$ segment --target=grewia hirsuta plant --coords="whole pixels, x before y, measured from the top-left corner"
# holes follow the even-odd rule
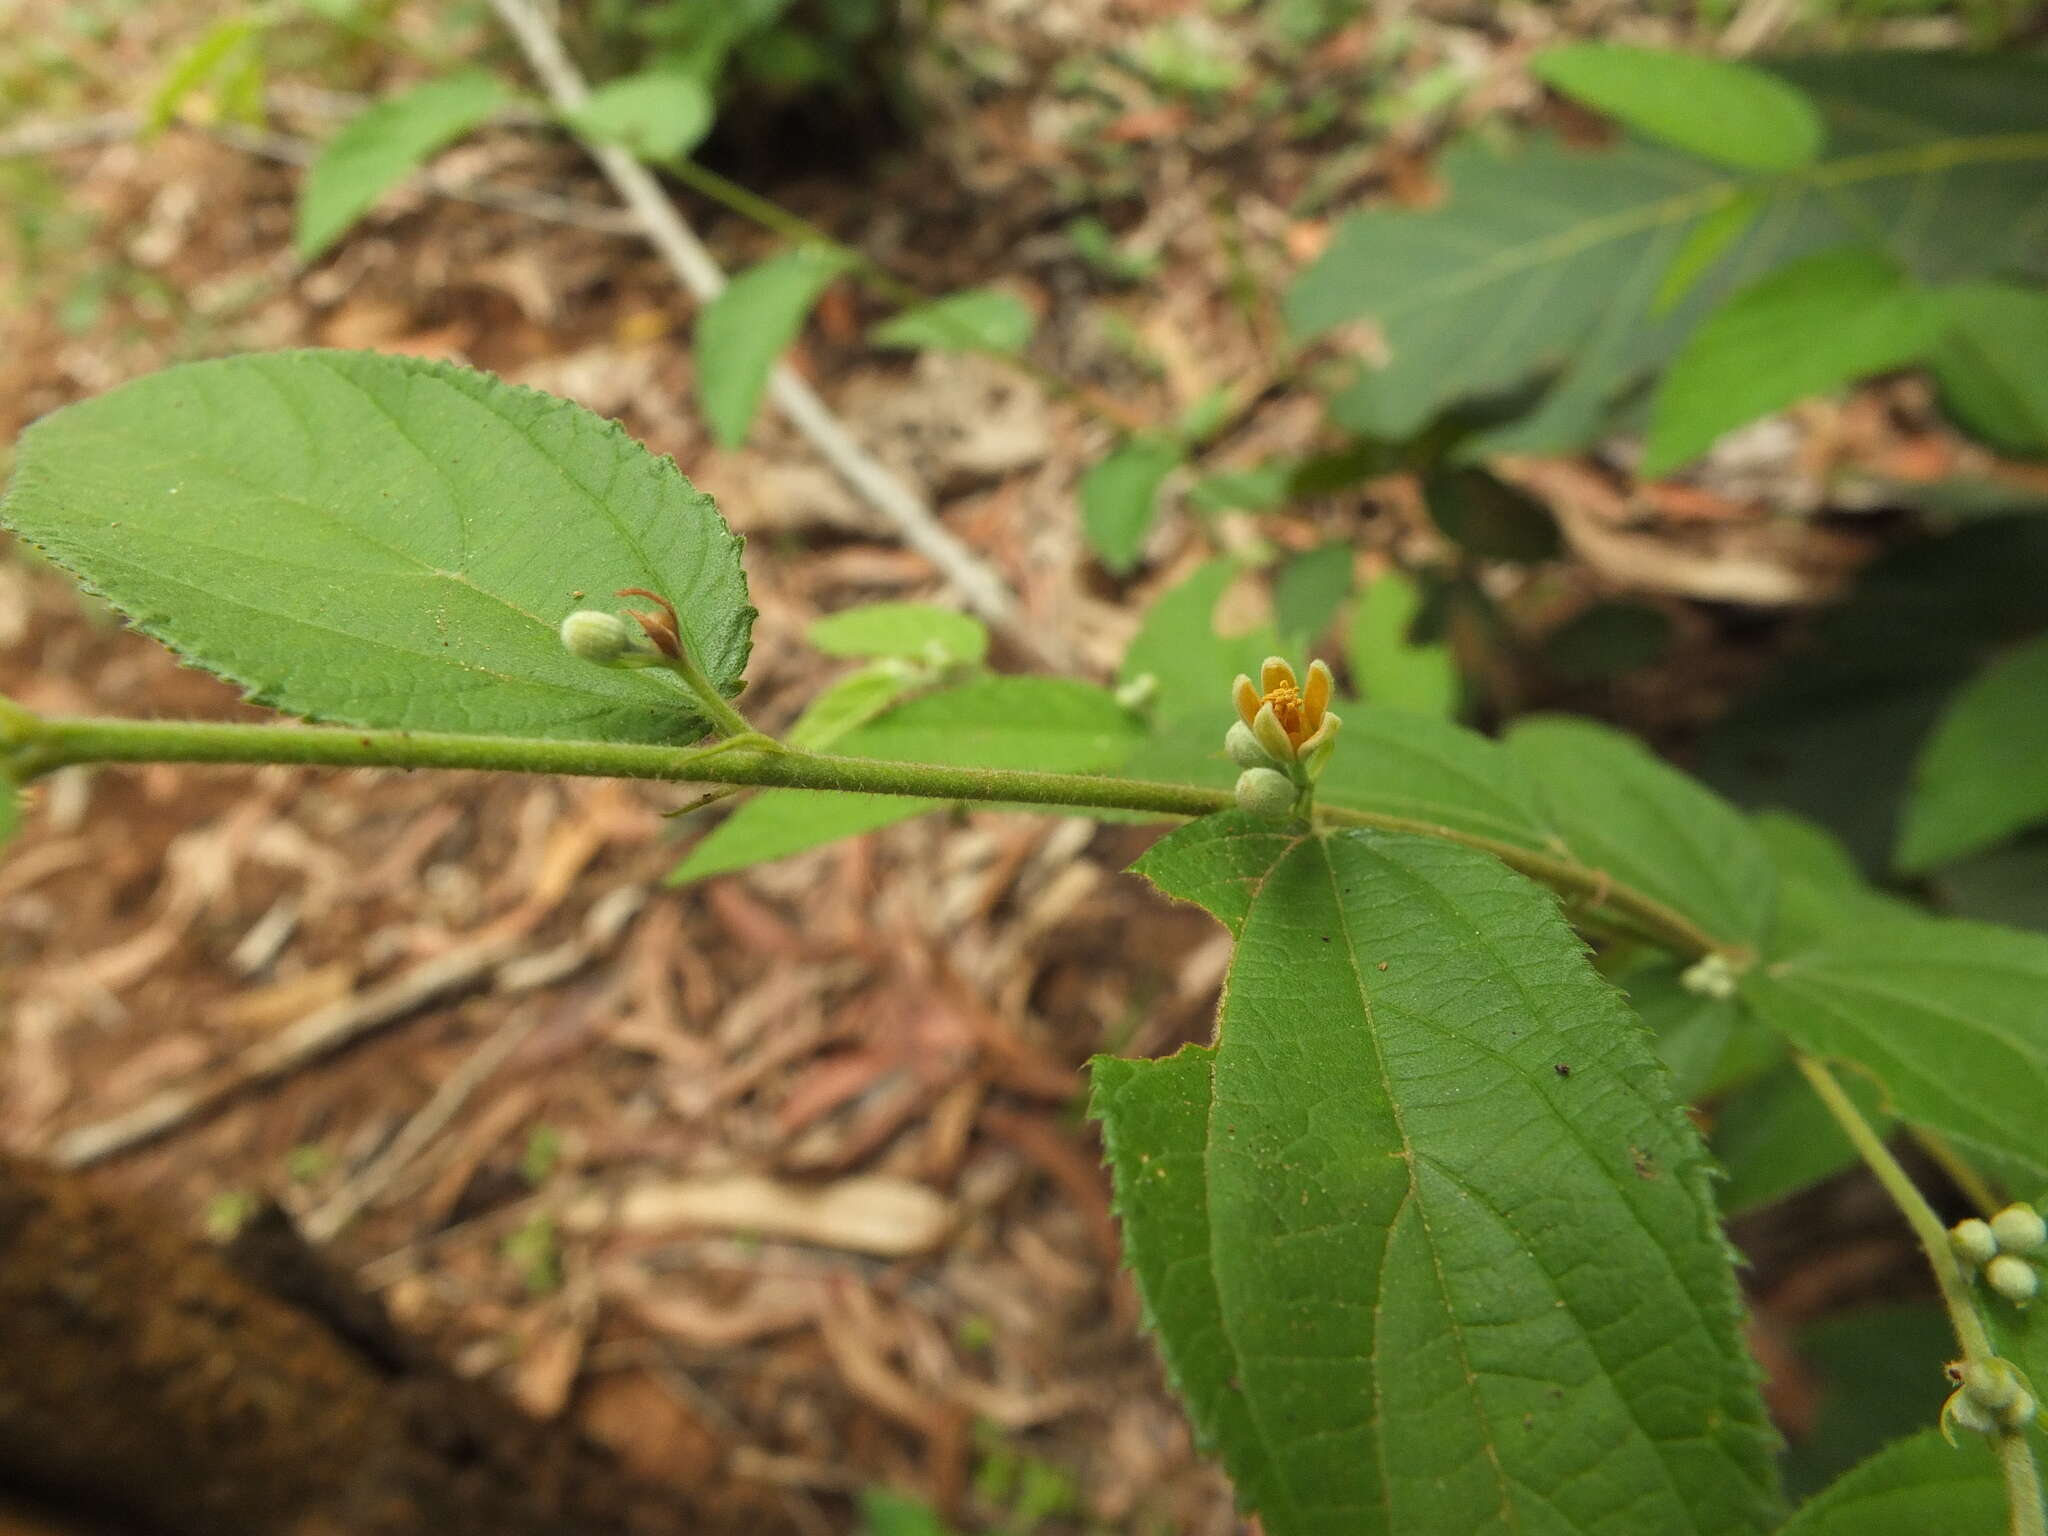
[[[1264,638],[1219,639],[1198,602],[1148,622],[1121,694],[1064,678],[992,676],[970,621],[905,604],[834,616],[819,644],[865,661],[778,741],[750,726],[739,703],[753,620],[735,536],[675,468],[582,408],[451,366],[363,353],[291,352],[174,367],[48,417],[24,436],[4,522],[142,629],[307,726],[45,718],[10,704],[0,714],[6,817],[35,779],[67,765],[143,761],[389,765],[611,775],[757,791],[720,834],[750,817],[753,858],[959,801],[1180,820],[1137,866],[1162,891],[1211,911],[1237,941],[1214,1041],[1154,1062],[1098,1058],[1091,1074],[1131,1262],[1174,1384],[1271,1536],[1470,1532],[2042,1531],[2033,1442],[2048,1349],[2030,1311],[2045,1234],[2028,1201],[2047,1186],[2048,939],[1922,915],[1860,885],[1810,828],[1753,822],[1623,737],[1579,720],[1527,719],[1495,742],[1432,717],[1335,697],[1329,669],[1257,656]],[[1794,1063],[1921,1238],[1955,1329],[1953,1391],[1937,1425],[1879,1454],[1786,1520],[1706,1154],[1631,1003],[1595,970],[1584,935],[1637,956],[1647,981],[1716,1011],[1747,1052]],[[1843,1083],[1865,1083],[1989,1208],[1947,1231]]]

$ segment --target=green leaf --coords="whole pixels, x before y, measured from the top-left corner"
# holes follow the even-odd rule
[[[1752,817],[1752,823],[1781,876],[1775,921],[1768,948],[1771,953],[1784,954],[1821,940],[1844,927],[1917,910],[1910,905],[1869,887],[1846,848],[1822,827],[1789,813],[1767,812]]]
[[[1447,720],[1458,713],[1462,682],[1449,647],[1443,643],[1417,644],[1409,637],[1423,600],[1415,582],[1399,571],[1389,570],[1374,578],[1359,596],[1347,634],[1346,656],[1358,689],[1368,702]]]
[[[916,668],[907,668],[893,658],[850,672],[813,699],[784,735],[790,745],[809,751],[822,751],[858,727],[887,712],[917,688],[921,680]]]
[[[1396,708],[1342,707],[1343,733],[1318,785],[1319,801],[1473,834],[1520,847],[1559,854],[1565,849],[1539,783],[1518,756],[1475,732]]]
[[[1994,849],[1943,867],[1929,882],[1931,903],[1948,914],[2048,933],[2048,832],[2035,832]]]
[[[1743,994],[1769,1025],[1811,1055],[1850,1063],[1879,1084],[1886,1108],[1908,1122],[1943,1134],[1967,1160],[2037,1188],[2048,1181],[2048,1144],[2041,1139],[2041,1084],[2048,1079],[2048,1020],[2040,1001],[2048,992],[2048,938],[1964,921],[1872,912],[1791,954],[1751,970],[1742,981]]]
[[[814,647],[830,655],[846,657],[897,657],[940,665],[981,663],[989,647],[986,627],[966,613],[914,602],[885,602],[861,606],[827,615],[811,623],[807,636]]]
[[[1775,61],[1769,69],[1817,102],[1827,123],[1830,157],[1807,172],[1732,174],[1661,146],[1632,141],[1598,154],[1539,138],[1509,152],[1475,139],[1454,146],[1438,161],[1449,199],[1430,210],[1373,209],[1347,218],[1327,252],[1288,294],[1289,319],[1298,333],[1315,336],[1362,317],[1377,323],[1385,358],[1333,403],[1340,423],[1376,437],[1406,438],[1452,403],[1502,394],[1554,374],[1536,414],[1474,448],[1544,452],[1581,447],[1607,432],[1629,385],[1666,361],[1699,321],[1727,294],[1796,257],[1888,230],[1894,255],[1919,282],[1936,286],[1978,276],[2048,274],[2048,254],[2031,219],[2048,184],[2048,140],[2041,139],[2038,103],[2048,89],[2048,58],[2011,51],[1997,55],[1956,53],[1830,54]],[[1759,216],[1665,315],[1652,312],[1663,278],[1698,226],[1750,191],[1765,199]]]
[[[1183,460],[1183,450],[1177,443],[1139,438],[1125,443],[1084,473],[1079,487],[1082,527],[1089,544],[1106,567],[1120,576],[1135,568],[1140,550],[1153,522],[1158,493],[1167,475]]]
[[[1931,350],[1943,327],[1939,308],[1885,257],[1867,247],[1853,246],[1817,253],[1786,266],[1736,295],[1707,319],[1672,362],[1654,396],[1642,473],[1653,476],[1668,472],[1705,451],[1725,432],[1805,398],[1915,361]]]
[[[324,252],[385,194],[440,150],[487,121],[506,103],[509,93],[495,77],[483,71],[463,71],[418,86],[372,106],[353,118],[326,144],[306,174],[298,204],[294,246],[302,260],[311,261]]]
[[[1291,495],[1291,483],[1298,467],[1295,461],[1275,460],[1268,463],[1241,470],[1217,472],[1200,479],[1188,491],[1188,504],[1203,513],[1222,513],[1234,511],[1271,511],[1285,505]]]
[[[605,82],[593,91],[586,102],[564,114],[571,125],[580,135],[621,146],[640,158],[658,161],[686,157],[707,135],[717,115],[713,96],[705,81],[686,69],[659,67]]]
[[[1779,1536],[1926,1536],[1932,1532],[1989,1536],[2006,1528],[2003,1481],[1997,1456],[1981,1436],[1967,1436],[1956,1446],[1949,1446],[1935,1429],[1926,1429],[1879,1452],[1803,1506],[1782,1529]]]
[[[1984,670],[1952,699],[1919,757],[1899,841],[1897,865],[1911,874],[1983,849],[2048,816],[2048,635],[2015,649]]]
[[[1735,800],[1796,810],[1835,832],[1865,868],[1890,867],[1914,760],[1955,692],[2012,638],[2048,627],[2048,518],[1977,523],[1940,536],[1903,543],[1864,569],[1848,599],[1815,615],[1807,641],[1704,736],[1697,770]]]
[[[246,688],[253,701],[296,714],[364,726],[619,741],[679,742],[704,733],[679,681],[665,670],[611,671],[570,657],[556,635],[561,618],[631,585],[661,592],[676,604],[691,653],[721,692],[738,692],[753,620],[735,538],[708,499],[614,424],[568,402],[448,364],[368,353],[305,350],[174,366],[53,414],[27,430],[0,519],[161,642]]]
[[[796,854],[896,824],[941,807],[946,802],[906,796],[795,789],[763,790],[734,810],[693,847],[689,855],[667,876],[667,884],[678,886]]]
[[[1537,780],[1552,819],[1578,861],[1662,902],[1703,930],[1721,945],[1759,946],[1770,927],[1779,875],[1752,827],[1739,813],[1699,783],[1658,760],[1635,739],[1588,721],[1558,717],[1524,717],[1507,736],[1507,748]]]
[[[950,1529],[934,1510],[920,1500],[882,1488],[863,1489],[859,1498],[864,1536],[950,1536]]]
[[[700,314],[695,332],[699,398],[715,437],[722,446],[735,447],[746,439],[775,362],[796,338],[810,310],[828,285],[852,264],[849,254],[827,247],[806,244],[765,261],[736,277]]]
[[[925,694],[832,741],[832,750],[839,755],[968,767],[1032,769],[1055,772],[1093,772],[1114,767],[1141,739],[1136,721],[1109,693],[1088,684],[1054,677],[986,677],[952,689]],[[915,797],[778,789],[757,793],[702,840],[668,878],[680,884],[777,858],[901,821],[950,802]]]
[[[1761,69],[1728,60],[1617,44],[1588,42],[1549,48],[1529,60],[1531,73],[1560,92],[1648,136],[1708,159],[1751,171],[1791,171],[1817,160],[1826,130],[1813,101],[1791,84]]]
[[[179,55],[153,90],[143,119],[146,134],[158,133],[176,118],[187,96],[218,74],[226,74],[234,65],[238,55],[253,54],[253,45],[268,23],[254,16],[233,16],[215,23]]]
[[[1429,472],[1422,481],[1426,510],[1442,532],[1468,552],[1481,558],[1527,563],[1549,559],[1559,553],[1563,543],[1550,511],[1520,490],[1483,471],[1470,468],[1446,468]]]
[[[1662,610],[1643,603],[1609,600],[1589,605],[1544,638],[1543,657],[1550,669],[1566,681],[1583,683],[1611,678],[1657,663],[1668,653],[1672,639],[1672,621]]]
[[[1801,1072],[1787,1062],[1730,1095],[1717,1109],[1711,1140],[1712,1150],[1727,1175],[1718,1192],[1723,1213],[1731,1218],[1781,1199],[1858,1163],[1857,1153]],[[1856,1074],[1845,1074],[1841,1085],[1882,1136],[1891,1132],[1891,1118],[1881,1112],[1879,1090]]]
[[[1766,195],[1757,188],[1734,194],[1722,205],[1695,223],[1663,272],[1650,306],[1653,315],[1661,317],[1675,308],[1739,238],[1751,228],[1766,207]]]
[[[1283,650],[1313,652],[1314,645],[1328,628],[1338,608],[1351,591],[1353,579],[1353,554],[1348,540],[1328,542],[1292,557],[1282,566],[1274,581],[1273,604],[1276,627],[1282,637]]]
[[[1215,1045],[1158,1062],[1096,1061],[1093,1111],[1102,1118],[1128,1250],[1173,1380],[1270,1536],[1499,1531],[1762,1531],[1772,1515],[1770,1445],[1697,1137],[1661,1091],[1662,1074],[1617,995],[1594,975],[1550,896],[1483,855],[1435,840],[1352,832],[1312,837],[1225,815],[1173,832],[1139,866],[1169,894],[1202,902],[1238,934]]]
[[[1232,683],[1239,674],[1257,677],[1262,660],[1278,650],[1278,639],[1269,623],[1242,633],[1225,635],[1217,630],[1216,611],[1226,589],[1239,577],[1240,567],[1228,558],[1205,561],[1151,604],[1126,652],[1117,677],[1126,685],[1147,677],[1154,679],[1153,714],[1164,724],[1191,717],[1216,723],[1215,746],[1230,718]]]
[[[1072,679],[996,675],[918,698],[843,739],[835,749],[844,755],[936,763],[960,767],[1035,769],[1051,772],[1092,772],[1115,766],[1141,737],[1136,719],[1107,691]]]
[[[0,777],[0,852],[4,850],[19,829],[22,816],[22,793],[18,785]]]
[[[1953,1389],[1942,1368],[1956,1352],[1955,1335],[1943,1309],[1930,1301],[1859,1307],[1847,1312],[1834,1312],[1800,1329],[1796,1341],[1799,1357],[1817,1380],[1819,1404],[1810,1426],[1788,1450],[1783,1464],[1787,1493],[1802,1501],[1822,1490],[1889,1443],[1934,1424],[1943,1401]]]
[[[1764,1028],[1738,1001],[1702,995],[1687,988],[1681,980],[1688,963],[1660,956],[1616,977],[1636,1013],[1652,1034],[1657,1052],[1670,1072],[1673,1096],[1681,1103],[1699,1103],[1756,1078],[1785,1057],[1784,1042]]]
[[[993,289],[976,289],[949,295],[907,310],[870,328],[869,341],[880,347],[950,351],[976,351],[1007,355],[1021,354],[1029,344],[1037,321],[1032,308],[1011,292]]]
[[[1933,301],[1948,326],[1929,359],[1947,407],[1968,429],[2008,452],[2034,455],[2048,448],[2048,294],[2038,289],[1989,282],[1961,285],[1936,294]]]

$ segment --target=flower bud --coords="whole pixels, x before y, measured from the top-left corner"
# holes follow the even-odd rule
[[[1118,703],[1128,710],[1142,714],[1148,712],[1156,702],[1160,689],[1157,673],[1145,672],[1120,685],[1115,694]],[[949,658],[942,653],[932,656],[932,664],[943,669]]]
[[[1738,989],[1739,974],[1727,956],[1717,951],[1709,953],[1682,972],[1680,978],[1681,986],[1692,995],[1722,1002],[1733,997]]]
[[[564,649],[578,658],[598,665],[613,666],[639,647],[639,634],[628,621],[617,614],[594,610],[579,610],[569,614],[562,622],[559,633]]]
[[[1975,1403],[1992,1413],[2002,1413],[2025,1395],[2012,1366],[2003,1359],[1994,1359],[1966,1361],[1956,1373],[1963,1390]]]
[[[2012,1432],[2022,1432],[2031,1427],[2039,1412],[2039,1403],[2031,1393],[2021,1389],[2009,1404],[1999,1411],[1998,1416],[2003,1427]]]
[[[1272,768],[1252,767],[1242,772],[1236,784],[1235,797],[1240,808],[1257,816],[1275,818],[1287,815],[1294,807],[1297,797],[1297,788],[1286,775]]]
[[[2024,1259],[2011,1255],[2001,1255],[1992,1259],[1984,1268],[1985,1281],[1992,1289],[2016,1305],[2022,1305],[2034,1299],[2041,1287],[2038,1272]]]
[[[2033,1253],[2048,1243],[2048,1224],[2033,1206],[2025,1203],[2014,1203],[1997,1212],[1990,1220],[1990,1228],[2002,1251],[2023,1255]]]
[[[1942,1426],[1945,1436],[1950,1423],[1972,1432],[1987,1435],[1999,1434],[2001,1427],[1998,1416],[1981,1406],[1965,1391],[1958,1391],[1947,1400],[1942,1411]]]
[[[1990,1225],[1981,1219],[1970,1218],[1958,1223],[1949,1230],[1949,1238],[1952,1249],[1962,1261],[1971,1266],[1981,1266],[1987,1264],[1998,1254],[2000,1247],[1999,1241]]]
[[[1227,732],[1224,745],[1225,754],[1240,768],[1275,767],[1275,760],[1249,728],[1241,722],[1234,722]]]

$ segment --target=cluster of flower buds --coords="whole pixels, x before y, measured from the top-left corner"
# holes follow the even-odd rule
[[[1310,663],[1305,684],[1299,683],[1291,665],[1279,657],[1266,658],[1258,685],[1243,674],[1236,679],[1232,697],[1240,718],[1226,733],[1225,753],[1243,770],[1235,787],[1239,807],[1258,815],[1277,817],[1296,811],[1320,775],[1332,751],[1342,720],[1327,708],[1335,686],[1329,667],[1320,660]]]
[[[2014,1203],[1999,1211],[1988,1221],[1971,1217],[1949,1229],[1952,1251],[1968,1266],[1980,1270],[1986,1286],[2018,1306],[2032,1301],[2041,1289],[2041,1275],[2032,1258],[2048,1247],[2048,1223],[2031,1204]]]
[[[1951,1426],[1986,1435],[2022,1434],[2034,1422],[2040,1410],[2039,1401],[2020,1372],[2006,1359],[1992,1357],[1951,1363],[1947,1374],[1958,1386],[1943,1406],[1940,1423],[1943,1434],[1953,1442]]]

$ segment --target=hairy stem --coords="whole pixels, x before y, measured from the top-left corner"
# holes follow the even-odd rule
[[[1794,1053],[1796,1065],[1909,1224],[1926,1255],[1965,1361],[1984,1361],[1996,1357],[1996,1350],[1976,1303],[1969,1278],[1949,1243],[1948,1231],[1928,1201],[1824,1063],[1803,1053]],[[2048,1507],[2044,1507],[2042,1484],[2025,1429],[2003,1431],[1994,1438],[2005,1476],[2013,1536],[2048,1536]]]
[[[490,770],[904,795],[933,799],[1124,810],[1178,817],[1207,815],[1235,805],[1229,791],[1100,775],[969,768],[815,754],[738,736],[707,750],[675,746],[336,728],[26,716],[29,725],[0,732],[0,769],[23,781],[68,765],[131,762],[276,763],[327,766]],[[1491,854],[1522,873],[1619,920],[1663,947],[1693,957],[1728,948],[1670,908],[1613,880],[1603,871],[1437,824],[1325,804],[1316,809],[1318,822],[1440,837]]]

